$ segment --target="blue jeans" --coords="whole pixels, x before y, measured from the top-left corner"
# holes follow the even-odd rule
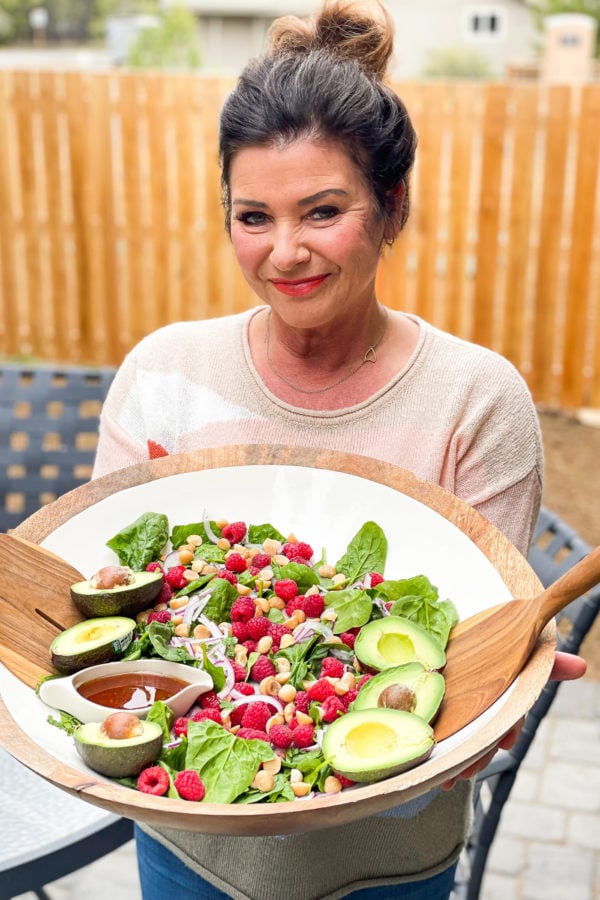
[[[138,864],[143,900],[217,900],[226,900],[230,896],[210,884],[186,866],[172,853],[136,826],[135,830]],[[361,889],[347,895],[347,900],[448,900],[453,887],[456,864],[431,878],[408,883]]]

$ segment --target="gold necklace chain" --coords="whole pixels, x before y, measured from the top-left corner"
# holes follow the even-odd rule
[[[355,374],[367,363],[375,363],[377,360],[376,349],[383,339],[387,331],[388,321],[388,315],[386,307],[381,307],[385,317],[383,328],[375,343],[369,346],[362,359],[358,364],[346,374],[330,385],[322,388],[310,389],[304,389],[296,386],[280,373],[271,360],[270,351],[270,321],[271,313],[269,309],[267,319],[265,333],[265,338],[266,358],[270,369],[280,380],[293,389],[300,393],[307,394],[316,394],[326,392],[332,389],[347,380]]]

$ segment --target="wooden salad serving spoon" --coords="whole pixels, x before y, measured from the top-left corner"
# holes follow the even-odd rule
[[[559,612],[570,603],[600,582],[600,546],[591,552],[535,598],[525,600],[517,599],[484,610],[457,624],[451,632],[446,654],[444,699],[434,726],[435,739],[440,741],[452,735],[467,725],[492,705],[515,680],[527,661],[544,627]]]
[[[443,673],[446,681],[445,697],[434,726],[436,740],[441,741],[463,728],[492,705],[516,679],[530,655],[545,625],[564,607],[600,582],[600,548],[598,547],[534,599],[509,601],[482,611],[458,624],[452,631],[446,652],[447,660]],[[8,534],[0,534],[0,660],[25,683],[34,688],[42,674],[53,673],[48,647],[58,632],[84,619],[71,602],[70,585],[85,578],[68,563],[41,547]]]

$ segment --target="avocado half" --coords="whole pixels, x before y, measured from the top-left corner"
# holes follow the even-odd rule
[[[444,651],[439,642],[422,627],[408,619],[398,616],[388,616],[372,621],[363,626],[356,639],[354,649],[355,654],[361,663],[378,671],[412,662],[419,662],[427,669],[435,670],[444,667],[446,659]]]
[[[73,734],[77,751],[82,759],[92,770],[104,775],[117,778],[137,775],[141,770],[155,761],[160,753],[163,741],[162,729],[156,722],[144,720],[138,720],[141,732],[133,737],[109,738],[102,730],[102,723],[95,722],[79,725]]]
[[[121,658],[133,639],[136,628],[135,620],[125,617],[115,616],[89,619],[72,626],[59,634],[50,645],[50,654],[53,665],[62,674],[71,674],[89,666],[105,663]]]
[[[76,607],[87,617],[119,616],[131,616],[142,610],[152,606],[162,589],[162,571],[131,572],[131,581],[127,584],[120,584],[110,588],[94,588],[90,579],[73,584],[70,589],[71,597]]]
[[[426,721],[413,713],[385,708],[376,708],[348,712],[330,724],[324,734],[322,745],[323,755],[334,771],[356,782],[371,783],[400,773],[425,760],[431,753],[435,744],[432,728]]]
[[[418,662],[387,668],[364,683],[352,705],[352,710],[386,707],[401,709],[413,713],[430,722],[435,718],[444,696],[445,682],[443,675],[436,671],[430,671]],[[395,692],[395,688],[406,688],[405,693],[401,690]]]

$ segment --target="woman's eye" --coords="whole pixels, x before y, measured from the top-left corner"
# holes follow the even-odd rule
[[[261,226],[265,224],[267,220],[267,216],[263,213],[258,211],[245,211],[247,212],[242,212],[236,215],[236,219],[243,224],[249,226]]]
[[[325,221],[335,217],[339,214],[339,208],[332,206],[321,206],[312,210],[309,217],[317,221]]]

